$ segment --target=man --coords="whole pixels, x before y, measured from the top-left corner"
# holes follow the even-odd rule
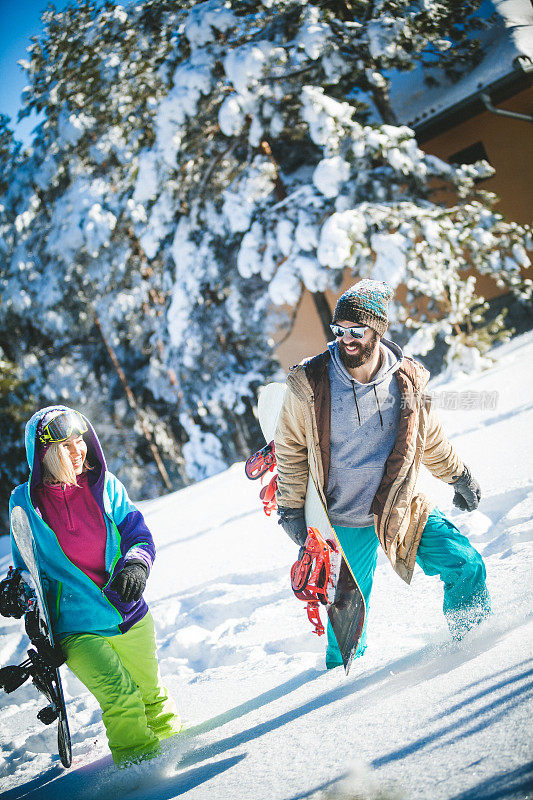
[[[472,512],[479,504],[480,488],[447,439],[428,397],[422,393],[430,377],[425,367],[404,355],[396,343],[383,338],[388,326],[388,305],[394,293],[387,283],[363,279],[344,293],[337,302],[331,327],[335,339],[325,352],[293,368],[287,379],[287,389],[275,437],[278,478],[277,500],[280,525],[297,545],[305,544],[306,526],[303,512],[309,469],[314,477],[347,560],[362,591],[368,609],[379,543],[383,548],[396,572],[409,584],[417,561],[427,575],[439,575],[444,584],[444,613],[453,636],[458,639],[490,612],[490,599],[485,583],[485,567],[479,554],[453,524],[415,487],[421,463],[436,477],[454,486],[454,505]],[[342,664],[341,655],[329,624],[326,666],[332,668]],[[363,654],[366,646],[366,625],[355,656]]]

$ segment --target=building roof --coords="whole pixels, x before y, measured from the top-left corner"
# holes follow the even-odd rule
[[[419,138],[428,138],[438,126],[446,127],[446,119],[450,123],[452,118],[471,116],[482,109],[480,98],[481,93],[498,92],[501,100],[511,87],[525,88],[533,77],[533,8],[531,0],[493,0],[482,5],[481,14],[486,18],[496,11],[499,17],[498,21],[487,29],[476,34],[482,43],[485,54],[480,63],[454,83],[441,72],[436,74],[440,85],[434,86],[428,85],[424,79],[428,69],[419,65],[412,72],[391,74],[391,102],[400,123],[405,124],[415,129]]]

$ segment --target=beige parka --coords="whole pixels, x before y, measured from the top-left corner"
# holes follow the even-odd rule
[[[420,464],[424,464],[434,476],[450,484],[463,473],[464,465],[443,432],[442,425],[431,405],[430,397],[423,393],[429,379],[429,372],[415,360],[404,357],[395,375],[401,394],[401,406],[399,428],[394,446],[386,462],[383,477],[372,504],[375,528],[380,542],[394,569],[409,584],[414,570],[418,545],[428,517],[435,505],[425,494],[415,491]],[[275,444],[278,473],[277,505],[287,508],[300,508],[304,506],[309,469],[327,508],[326,493],[330,456],[330,419],[331,399],[328,366],[330,355],[327,351],[291,369],[287,379],[287,388],[275,435]]]

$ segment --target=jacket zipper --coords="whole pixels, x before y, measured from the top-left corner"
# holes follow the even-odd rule
[[[122,572],[127,564],[126,556],[129,551],[140,544],[148,544],[143,542],[144,543],[137,543],[136,545],[132,545],[126,553],[124,557],[126,563],[124,567],[116,573],[113,575],[114,565],[119,561],[120,555],[116,560],[112,566],[109,579],[101,589],[102,593],[107,588],[114,578]]]
[[[58,589],[56,601],[56,618],[59,619],[60,613],[60,602],[62,591],[62,582],[58,581]]]
[[[66,496],[66,489],[65,485],[62,485],[62,494],[67,515],[68,521],[68,528],[69,532],[74,532],[74,528],[68,502]]]
[[[109,586],[112,581],[116,575],[120,574],[121,570],[114,575],[114,571],[115,567],[121,557],[119,549],[119,553],[111,565],[108,581],[104,585],[100,590],[104,596],[108,599],[106,595],[105,596],[105,591]],[[104,516],[108,519],[110,523],[117,531],[120,540],[120,534],[116,528],[115,524],[111,518],[110,519],[104,510]]]
[[[396,502],[397,497],[400,491],[403,487],[406,482],[410,472],[415,460],[416,454],[416,446],[412,460],[407,470],[404,478],[401,483],[397,488],[383,527],[383,539],[386,544],[386,535],[387,529],[391,514]]]

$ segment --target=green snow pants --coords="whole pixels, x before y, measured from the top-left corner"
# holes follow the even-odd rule
[[[438,510],[434,509],[429,516],[421,537],[416,560],[426,575],[439,575],[444,585],[443,610],[453,638],[460,639],[475,624],[479,622],[490,613],[490,598],[485,584],[486,572],[482,557],[459,531],[457,527]],[[355,656],[361,656],[366,648],[367,624],[370,598],[376,564],[379,542],[374,526],[359,528],[334,526],[345,555],[365,599],[367,614],[363,631]],[[331,626],[328,621],[327,634],[326,667],[331,668],[342,665],[342,659]]]
[[[154,623],[149,612],[126,633],[108,637],[88,633],[71,635],[61,641],[67,665],[96,698],[102,708],[102,717],[113,759],[117,765],[126,765],[137,760],[155,755],[159,752],[159,741],[179,732],[181,725],[174,703],[169,697],[162,683],[157,660]]]

